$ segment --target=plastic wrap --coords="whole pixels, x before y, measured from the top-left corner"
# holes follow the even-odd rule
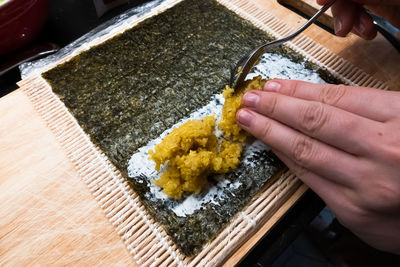
[[[100,25],[66,46],[61,49],[56,53],[47,57],[34,61],[24,63],[19,66],[21,74],[21,78],[24,79],[32,74],[41,72],[40,70],[47,65],[55,62],[74,52],[76,50],[82,46],[97,38],[99,38],[109,33],[118,27],[124,24],[137,19],[149,12],[154,8],[160,5],[168,0],[154,0],[134,8],[128,10]]]

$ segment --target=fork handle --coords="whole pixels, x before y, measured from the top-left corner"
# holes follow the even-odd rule
[[[268,47],[275,46],[279,45],[283,43],[291,40],[297,36],[301,33],[317,20],[320,16],[322,14],[327,10],[334,4],[336,0],[332,0],[331,2],[326,4],[317,12],[303,25],[299,28],[287,36],[280,39],[272,42],[263,46],[264,49],[267,45]]]

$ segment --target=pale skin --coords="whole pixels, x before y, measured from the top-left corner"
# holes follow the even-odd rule
[[[276,154],[298,177],[321,197],[335,214],[340,222],[367,243],[378,249],[400,255],[400,92],[386,91],[369,88],[327,84],[323,85],[291,80],[272,80],[265,84],[264,91],[252,91],[245,94],[242,101],[244,107],[236,113],[239,126],[267,144]],[[361,27],[354,24],[360,17],[349,20],[344,15],[342,27],[344,36],[356,27],[359,35],[368,39],[376,33],[369,32],[368,20],[360,19],[367,24]],[[400,5],[400,1],[387,1],[388,4],[393,3]],[[335,12],[340,13],[340,2]],[[323,4],[328,0],[319,0],[318,3]],[[370,2],[384,2],[386,1],[366,0]],[[358,4],[367,1],[357,0]],[[359,31],[360,27],[366,31]]]

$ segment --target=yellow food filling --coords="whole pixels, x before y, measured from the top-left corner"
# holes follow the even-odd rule
[[[245,141],[249,134],[241,129],[236,123],[236,114],[238,110],[242,107],[241,101],[243,96],[245,92],[252,90],[263,90],[266,80],[261,78],[261,76],[257,76],[251,80],[245,81],[243,85],[235,91],[227,85],[223,92],[223,96],[225,99],[222,116],[218,126],[219,129],[224,132],[224,137],[230,139],[234,141],[243,142]]]
[[[215,127],[215,120],[213,115],[200,120],[192,120],[171,131],[160,143],[156,145],[154,150],[149,150],[150,159],[156,163],[156,170],[160,170],[161,165],[167,164],[167,168],[161,175],[159,179],[153,181],[154,184],[163,188],[163,192],[172,198],[180,199],[184,192],[192,192],[198,194],[207,182],[207,177],[211,174],[221,174],[229,172],[237,168],[239,164],[242,150],[242,143],[246,140],[247,134],[237,126],[235,118],[236,112],[241,106],[241,98],[246,91],[255,89],[261,90],[266,81],[261,79],[260,75],[252,80],[245,82],[244,86],[234,93],[232,89],[227,86],[223,93],[225,100],[221,121],[218,126],[224,133],[226,140],[220,142],[214,133]]]

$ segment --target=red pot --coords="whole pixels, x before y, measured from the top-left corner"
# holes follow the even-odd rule
[[[48,0],[3,0],[3,3],[0,3],[0,55],[4,55],[12,52],[31,42],[39,33],[45,21],[47,16],[49,3]]]

